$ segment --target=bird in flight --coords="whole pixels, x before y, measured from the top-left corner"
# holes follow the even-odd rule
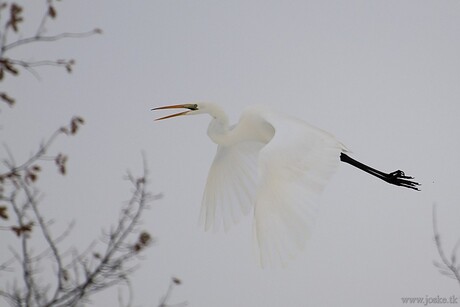
[[[262,266],[284,264],[299,250],[303,249],[310,234],[318,208],[318,198],[321,192],[341,161],[349,164],[393,185],[418,190],[419,183],[412,181],[413,177],[407,176],[400,170],[389,173],[382,172],[349,157],[347,148],[332,135],[301,120],[261,106],[253,106],[246,109],[241,116],[238,124],[231,126],[226,114],[220,106],[215,103],[199,103],[174,105],[154,108],[151,110],[175,109],[180,108],[186,111],[155,119],[162,120],[179,116],[203,114],[208,114],[212,117],[207,133],[211,140],[218,145],[216,155],[210,169],[202,201],[200,217],[206,230],[217,230],[223,222],[225,229],[238,222],[242,214],[247,215],[254,207],[254,220],[253,227],[258,249],[258,260]]]

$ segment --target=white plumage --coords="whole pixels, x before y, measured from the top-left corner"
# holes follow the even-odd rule
[[[259,259],[262,266],[284,264],[299,250],[303,249],[312,229],[318,208],[318,197],[338,166],[340,159],[390,183],[415,189],[418,184],[407,180],[412,178],[399,171],[388,174],[383,173],[354,160],[344,154],[347,150],[345,146],[328,133],[297,119],[260,106],[247,108],[243,113],[237,125],[229,126],[227,116],[218,105],[211,103],[199,103],[162,107],[154,109],[186,108],[190,110],[157,119],[160,120],[181,115],[208,114],[212,117],[208,130],[208,136],[218,145],[217,152],[209,172],[203,197],[200,218],[206,230],[217,230],[223,224],[225,229],[238,222],[242,215],[247,215],[253,207],[254,217],[253,227],[258,249]]]
[[[238,222],[242,215],[247,215],[254,206],[254,232],[260,254],[259,260],[262,265],[284,263],[298,250],[303,248],[313,225],[318,205],[317,198],[330,177],[338,166],[340,153],[345,150],[344,146],[331,135],[294,118],[279,114],[263,107],[251,107],[245,110],[236,126],[229,127],[227,117],[217,105],[209,103],[201,103],[181,115],[209,113],[213,118],[208,131],[210,138],[218,144],[217,152],[209,172],[203,197],[200,218],[206,230],[217,230],[223,224],[225,229]]]

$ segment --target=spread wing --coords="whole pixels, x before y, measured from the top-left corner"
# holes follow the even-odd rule
[[[306,241],[311,232],[318,206],[317,199],[327,182],[338,166],[341,151],[346,150],[343,145],[328,133],[307,124],[300,120],[269,112],[265,112],[260,115],[264,121],[272,126],[276,133],[266,146],[261,149],[258,160],[258,168],[259,176],[254,215],[254,233],[256,238],[260,259],[261,266],[284,264],[300,249],[303,249]]]
[[[218,230],[222,222],[226,231],[233,224],[238,222],[242,214],[247,215],[253,206],[256,187],[257,167],[257,158],[261,148],[264,144],[257,142],[243,142],[232,146],[218,146],[216,155],[209,171],[207,182],[203,197],[200,216],[200,222],[205,225],[205,230]]]

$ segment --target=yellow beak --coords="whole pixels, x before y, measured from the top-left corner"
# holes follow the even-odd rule
[[[165,106],[161,107],[154,108],[150,109],[153,110],[172,109],[181,108],[190,109],[187,111],[181,112],[174,114],[170,115],[155,119],[155,121],[166,119],[178,116],[185,115],[191,111],[192,110],[196,110],[196,105],[192,104],[180,104],[178,105]]]

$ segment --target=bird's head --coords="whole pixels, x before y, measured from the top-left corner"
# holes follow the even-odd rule
[[[195,115],[200,114],[209,113],[207,106],[210,104],[208,103],[192,103],[190,104],[183,104],[166,106],[154,108],[150,109],[153,110],[174,109],[188,109],[188,110],[177,113],[159,118],[155,119],[156,121],[170,118],[185,115]]]

